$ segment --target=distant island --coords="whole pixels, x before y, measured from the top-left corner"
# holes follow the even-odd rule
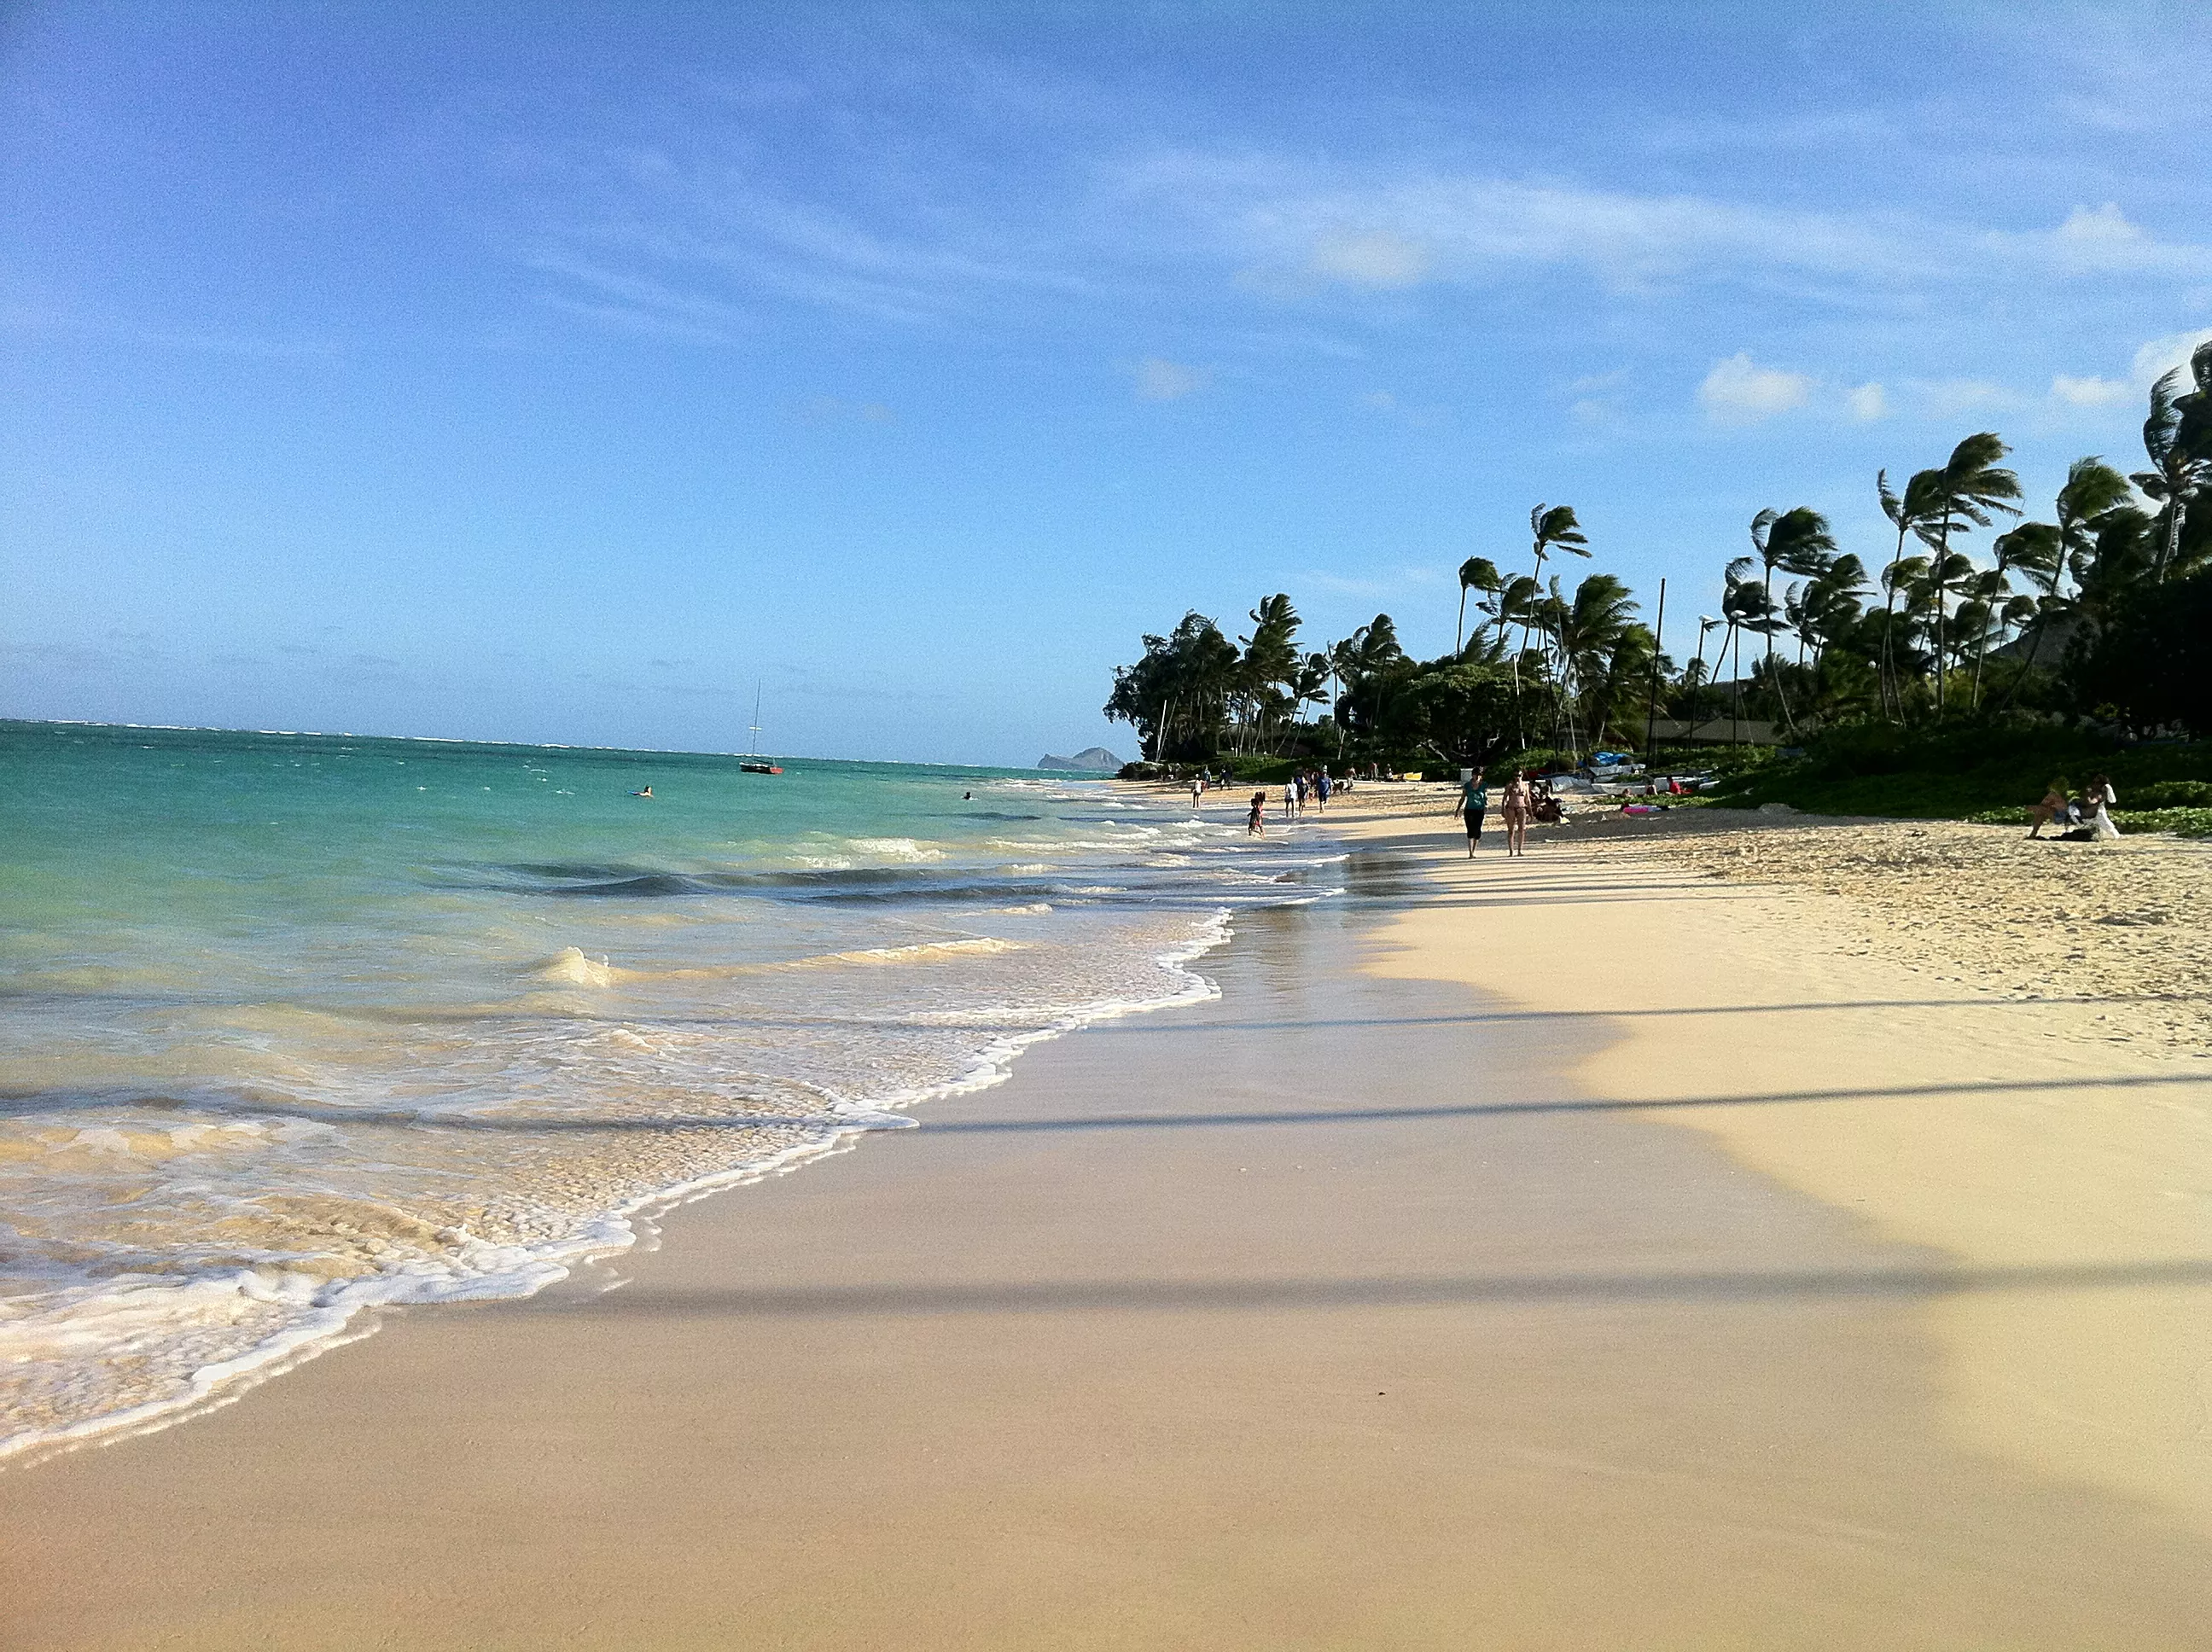
[[[1105,748],[1094,746],[1068,757],[1048,754],[1040,757],[1036,766],[1041,769],[1116,771],[1122,766],[1121,760]]]

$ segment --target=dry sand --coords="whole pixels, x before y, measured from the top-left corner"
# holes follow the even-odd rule
[[[1924,1315],[1946,1353],[1947,1416],[1958,1436],[2045,1472],[2148,1497],[2212,1534],[2212,845],[2161,836],[2096,845],[2028,841],[2019,829],[1939,823],[1826,822],[1697,810],[1660,821],[1585,821],[1535,835],[1527,859],[1508,862],[1493,845],[1460,878],[1472,902],[1461,917],[1436,904],[1410,911],[1389,932],[1408,950],[1383,967],[1429,979],[1442,974],[1541,1008],[1631,1023],[1633,1035],[1573,1069],[1595,1094],[1650,1102],[1651,1114],[1707,1133],[1747,1164],[1867,1220],[1881,1233],[2021,1287],[1949,1296]],[[1346,824],[1371,836],[1422,823],[1437,853],[1461,841],[1436,799],[1401,796]]]
[[[2102,1042],[2094,1005],[2028,1005],[1913,978],[1821,912],[1848,899],[1716,880],[1640,841],[1462,861],[1437,820],[1415,839],[1353,859],[1344,902],[1255,917],[1213,960],[1220,1002],[1115,1023],[1031,1051],[1004,1088],[927,1108],[922,1127],[672,1215],[662,1243],[528,1303],[393,1314],[383,1332],[163,1433],[0,1474],[0,1645],[12,1648],[1077,1647],[2177,1647],[2201,1645],[2212,1601],[2191,1317],[2207,1305],[2203,1086],[2184,1057]]]

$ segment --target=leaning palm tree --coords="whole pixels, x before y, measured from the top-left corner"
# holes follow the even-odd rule
[[[1548,507],[1540,503],[1531,511],[1530,523],[1533,539],[1534,580],[1540,586],[1545,562],[1555,549],[1588,558],[1592,555],[1571,506]],[[1523,623],[1523,649],[1525,653],[1531,624]]]
[[[1977,593],[1989,606],[1992,616],[2012,612],[2008,604],[1999,600],[2010,595],[2008,576],[2015,570],[2033,575],[2057,567],[2059,562],[2059,531],[2051,525],[2027,523],[1996,538],[1991,547],[1996,566],[1984,575]],[[1978,708],[1990,630],[2005,629],[2002,624],[1984,628],[1976,648],[1971,705]]]
[[[1724,592],[1721,606],[1728,627],[1718,659],[1726,663],[1732,645],[1735,651],[1735,665],[1731,669],[1731,724],[1733,744],[1741,720],[1741,637],[1745,630],[1757,631],[1766,621],[1773,604],[1764,583],[1752,576],[1758,562],[1752,556],[1735,557],[1724,570]]]
[[[2188,370],[2195,378],[2196,392],[2185,396],[2179,390],[2185,369],[2177,367],[2163,375],[2151,387],[2151,411],[2143,428],[2143,441],[2153,468],[2131,478],[2148,497],[2160,503],[2164,531],[2150,574],[2154,582],[2163,581],[2178,561],[2182,531],[2192,500],[2212,492],[2212,443],[2204,440],[2205,404],[2212,399],[2212,339],[2196,349]]]
[[[1693,687],[1702,685],[1705,677],[1703,653],[1706,638],[1713,629],[1720,628],[1724,623],[1722,618],[1700,615],[1698,618],[1698,638],[1695,659],[1689,675],[1696,678]],[[1722,652],[1724,658],[1725,642]],[[1694,702],[1691,709],[1695,710]]]
[[[2130,480],[2095,455],[2075,460],[2055,500],[2056,522],[2049,526],[2057,541],[2048,564],[2039,562],[2027,570],[2041,575],[2045,587],[2038,621],[2034,623],[2021,677],[2015,679],[2014,693],[2034,665],[2050,618],[2063,611],[2065,605],[2059,595],[2059,582],[2073,565],[2094,556],[2096,527],[2112,512],[2130,505]]]
[[[1770,597],[1765,656],[1768,678],[1782,703],[1785,722],[1794,730],[1795,726],[1786,697],[1780,693],[1774,658],[1774,635],[1784,628],[1784,611],[1771,601],[1777,570],[1807,575],[1816,575],[1834,560],[1838,549],[1826,517],[1808,507],[1800,507],[1782,513],[1771,509],[1761,510],[1751,524],[1751,537],[1765,575],[1764,584]]]
[[[2017,516],[2021,492],[2016,475],[1996,464],[2010,450],[1996,434],[1984,431],[1960,441],[1938,474],[1933,519],[1917,525],[1917,531],[1936,553],[1934,580],[1936,604],[1937,715],[1947,710],[1945,594],[1966,578],[1972,568],[1954,573],[1951,535],[1972,526],[1989,526],[1991,510]]]
[[[1465,616],[1468,592],[1472,589],[1493,598],[1501,588],[1504,582],[1495,565],[1487,558],[1472,557],[1462,563],[1458,573],[1459,597],[1459,628],[1455,637],[1455,653],[1462,653],[1465,645]]]
[[[1578,741],[1578,727],[1573,714],[1577,700],[1603,675],[1604,663],[1635,623],[1636,603],[1626,585],[1612,574],[1595,573],[1581,580],[1571,598],[1556,601],[1550,618],[1560,665],[1562,697],[1568,709],[1570,737]]]
[[[1925,469],[1911,477],[1902,495],[1893,493],[1887,484],[1886,469],[1877,472],[1877,489],[1883,512],[1897,530],[1896,546],[1882,581],[1886,592],[1879,676],[1886,714],[1893,691],[1899,721],[1903,720],[1903,693],[1895,682],[1894,652],[1892,644],[1897,594],[1909,582],[1899,570],[1905,560],[1905,544],[1934,513],[1941,472]]]

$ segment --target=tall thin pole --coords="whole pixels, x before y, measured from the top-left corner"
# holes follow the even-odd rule
[[[1656,725],[1656,702],[1661,669],[1660,660],[1663,638],[1664,609],[1667,582],[1662,576],[1659,586],[1658,606],[1654,634],[1654,655],[1652,663],[1650,689],[1647,713],[1646,763],[1650,762],[1654,751],[1654,732]]]

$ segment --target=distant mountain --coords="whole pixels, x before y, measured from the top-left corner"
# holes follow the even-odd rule
[[[1110,751],[1102,747],[1092,747],[1070,756],[1063,756],[1048,754],[1040,757],[1036,766],[1042,769],[1109,771],[1117,770],[1122,766],[1121,760]]]

